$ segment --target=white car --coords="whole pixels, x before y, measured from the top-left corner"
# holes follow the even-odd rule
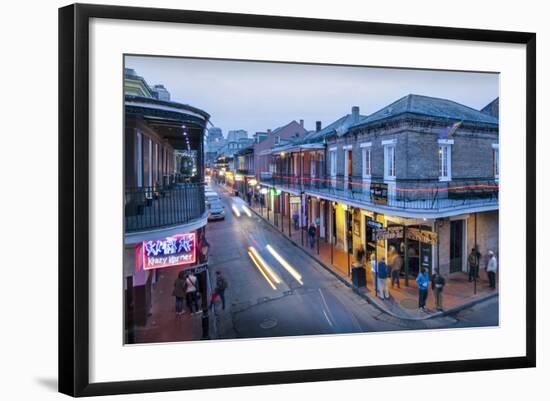
[[[219,200],[210,202],[208,205],[208,220],[214,220],[225,219],[225,208],[223,204]]]
[[[205,200],[207,205],[215,201],[221,201],[219,196],[216,192],[210,191],[205,191]]]

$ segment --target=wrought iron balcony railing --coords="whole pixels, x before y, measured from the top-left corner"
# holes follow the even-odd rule
[[[203,216],[205,211],[204,183],[176,183],[169,186],[157,187],[126,188],[125,193],[125,233],[137,232],[189,223]]]
[[[312,176],[308,175],[298,176],[273,173],[272,175],[261,175],[261,183],[286,188],[296,191],[305,191],[368,204],[377,204],[394,208],[424,210],[434,210],[467,206],[473,206],[498,205],[498,183],[493,179],[456,179],[446,182],[437,180],[406,180],[398,179],[394,182],[385,181],[381,178],[364,178],[360,176]]]

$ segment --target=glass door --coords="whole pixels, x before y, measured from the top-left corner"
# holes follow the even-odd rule
[[[463,261],[463,248],[464,220],[455,220],[450,222],[451,223],[450,228],[451,232],[450,233],[450,272],[453,273],[462,271]]]

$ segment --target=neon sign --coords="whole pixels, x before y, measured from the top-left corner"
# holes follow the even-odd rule
[[[142,245],[143,261],[143,266],[144,270],[155,269],[179,265],[195,263],[196,259],[195,252],[196,242],[195,233],[188,233],[184,234],[180,234],[160,239],[147,241],[143,241]]]

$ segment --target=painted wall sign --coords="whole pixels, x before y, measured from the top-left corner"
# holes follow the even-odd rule
[[[184,234],[178,234],[173,236],[155,240],[143,241],[142,245],[143,261],[143,266],[144,270],[156,269],[161,268],[195,263],[196,259],[195,251],[196,245],[196,240],[195,233],[186,233]]]
[[[367,226],[375,229],[379,229],[383,228],[383,223],[375,220],[368,216],[367,217]]]
[[[429,231],[420,230],[416,228],[408,228],[406,234],[408,239],[418,241],[429,244],[437,244],[437,233]]]
[[[379,229],[375,230],[375,235],[377,240],[399,239],[403,238],[403,227],[401,226],[392,226],[384,229]]]

